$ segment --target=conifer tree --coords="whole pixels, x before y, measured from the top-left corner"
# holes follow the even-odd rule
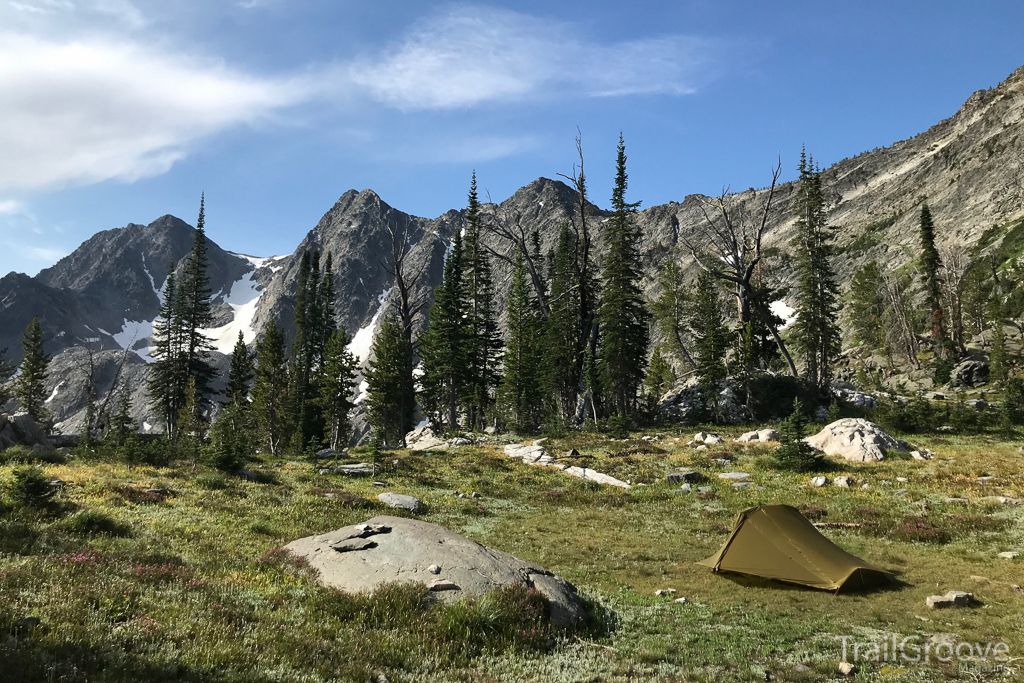
[[[243,399],[227,403],[218,419],[213,425],[210,432],[212,451],[212,465],[218,469],[228,472],[235,472],[244,465],[247,458],[253,454],[256,441],[252,411]]]
[[[211,326],[213,321],[210,282],[208,272],[207,239],[205,233],[205,197],[202,196],[193,249],[187,258],[177,288],[173,316],[176,320],[180,357],[176,359],[178,391],[185,392],[185,385],[180,384],[182,377],[192,379],[195,385],[196,403],[200,417],[209,403],[211,392],[210,385],[217,373],[209,359],[213,348],[212,341],[203,333],[203,329]],[[183,405],[179,394],[178,405]]]
[[[373,358],[365,375],[367,386],[367,420],[374,431],[374,437],[383,445],[398,446],[412,427],[416,404],[415,388],[413,382],[411,349],[400,324],[394,317],[389,315],[384,321],[373,342],[372,349]]]
[[[198,458],[200,447],[205,436],[205,429],[206,423],[202,415],[201,400],[198,393],[196,379],[193,375],[186,381],[185,402],[179,413],[176,436],[179,450],[193,460]]]
[[[244,341],[244,334],[240,331],[235,345],[232,352],[229,369],[228,384],[226,390],[228,403],[240,403],[248,406],[249,401],[248,397],[251,389],[254,376],[254,360],[253,355],[248,349]]]
[[[664,346],[660,344],[654,349],[644,382],[644,389],[649,405],[653,406],[663,395],[673,387],[676,377],[671,366],[666,360],[662,352]]]
[[[325,433],[328,447],[336,450],[344,447],[351,438],[350,412],[355,405],[354,396],[358,366],[358,361],[347,349],[348,339],[343,328],[337,330],[331,335],[326,344],[323,363],[318,384],[318,405],[325,423]]]
[[[863,266],[854,276],[850,284],[848,305],[849,315],[855,341],[872,349],[882,350],[887,346],[883,324],[886,316],[886,306],[882,291],[882,274],[876,261],[872,260]]]
[[[537,429],[543,417],[543,395],[540,379],[540,367],[543,356],[540,344],[541,320],[536,301],[531,297],[524,258],[521,252],[517,251],[514,263],[511,288],[506,306],[508,337],[503,358],[503,374],[498,394],[503,410],[516,430],[523,433],[530,433]]]
[[[1011,376],[1009,358],[1006,346],[1005,330],[1006,320],[1004,308],[996,293],[992,308],[992,317],[991,348],[989,357],[990,365],[990,382],[1002,384]]]
[[[553,411],[560,420],[567,420],[575,414],[577,392],[581,378],[581,366],[580,355],[583,342],[583,330],[579,297],[576,291],[578,284],[574,268],[575,246],[568,224],[562,224],[555,252],[550,260],[551,278],[549,300],[549,316],[544,327],[544,350],[542,370],[546,392],[553,404]]]
[[[181,369],[180,319],[175,315],[175,305],[177,301],[177,288],[173,262],[169,267],[165,283],[158,315],[153,325],[154,331],[152,337],[153,348],[151,354],[155,361],[150,365],[148,389],[151,405],[163,420],[165,433],[172,438],[177,425],[177,417],[183,403],[185,376]]]
[[[9,389],[7,383],[11,376],[15,373],[16,369],[11,363],[7,362],[4,357],[8,349],[4,348],[0,350],[0,405],[6,404],[10,397]]]
[[[272,319],[262,338],[257,345],[257,361],[253,394],[253,410],[259,430],[260,440],[273,456],[278,456],[290,431],[290,414],[288,408],[288,376],[284,334]]]
[[[936,354],[944,356],[945,352],[945,335],[942,304],[942,284],[940,272],[942,267],[941,259],[935,241],[935,228],[931,212],[927,204],[923,204],[920,216],[920,231],[921,251],[920,262],[925,293],[926,307],[932,339],[936,347]]]
[[[436,291],[434,301],[429,311],[429,327],[421,339],[420,350],[424,373],[421,380],[423,406],[436,420],[454,430],[458,428],[459,407],[468,392],[467,369],[470,357],[463,280],[463,265],[464,253],[460,233],[456,231],[451,252],[446,260],[443,279]]]
[[[108,433],[114,445],[118,447],[124,446],[131,435],[137,432],[137,426],[134,420],[131,416],[132,404],[130,395],[126,388],[122,388],[118,412],[112,416],[110,420]]]
[[[468,196],[465,234],[463,276],[465,291],[467,351],[468,362],[467,415],[470,429],[481,429],[486,426],[485,422],[492,403],[498,377],[497,370],[501,353],[501,342],[494,305],[494,291],[492,270],[488,254],[481,240],[482,224],[475,171]]]
[[[22,341],[22,359],[20,367],[21,372],[15,381],[14,391],[20,409],[28,413],[32,420],[45,429],[49,428],[48,422],[49,416],[45,406],[45,382],[48,376],[48,368],[51,358],[43,351],[43,330],[37,315],[31,321],[24,331]]]
[[[658,278],[661,293],[652,305],[652,312],[658,328],[665,337],[667,350],[681,362],[692,368],[695,364],[688,347],[690,343],[686,322],[686,318],[690,295],[688,285],[685,281],[683,272],[674,257],[670,257],[660,272]]]
[[[773,454],[776,466],[781,469],[798,472],[807,472],[819,470],[825,465],[825,458],[804,441],[806,434],[807,421],[801,403],[797,397],[794,401],[792,414],[782,422],[781,428],[780,445]]]
[[[694,340],[693,347],[700,387],[705,401],[713,401],[716,414],[718,409],[718,384],[726,378],[726,356],[729,337],[725,322],[722,303],[719,292],[719,285],[713,274],[702,270],[698,276],[694,298],[691,306],[688,324]]]
[[[828,226],[821,183],[820,171],[814,167],[813,161],[802,150],[799,170],[800,174],[796,200],[796,235],[794,242],[798,283],[795,294],[797,318],[793,326],[793,338],[805,361],[805,377],[821,391],[827,391],[832,375],[831,369],[841,350],[841,336],[838,324],[839,292],[831,262],[833,229]]]
[[[605,236],[606,251],[602,274],[602,297],[598,315],[602,331],[599,366],[600,378],[608,397],[609,409],[620,416],[629,416],[635,411],[639,386],[643,383],[649,339],[649,315],[641,287],[642,267],[640,252],[641,235],[634,218],[639,202],[629,203],[625,198],[628,181],[624,141],[621,133],[617,150],[615,185],[611,199],[613,213],[606,227]]]

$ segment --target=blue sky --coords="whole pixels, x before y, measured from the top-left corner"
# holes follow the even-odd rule
[[[0,0],[0,273],[16,270],[32,274],[53,263],[95,232],[172,213],[193,223],[200,192],[206,191],[209,236],[226,248],[256,255],[287,254],[345,190],[372,188],[396,208],[430,218],[463,205],[472,169],[493,199],[500,201],[531,180],[572,170],[577,126],[582,132],[593,200],[607,206],[617,133],[626,135],[632,199],[651,205],[730,187],[740,190],[765,184],[777,153],[791,179],[802,143],[822,165],[914,135],[953,113],[973,91],[994,86],[1024,62],[1024,2],[634,2],[591,1],[488,3],[244,0]]]

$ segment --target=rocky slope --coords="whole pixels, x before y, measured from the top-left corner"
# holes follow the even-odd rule
[[[916,244],[917,212],[922,200],[927,200],[936,219],[938,239],[974,247],[995,248],[1007,226],[1024,218],[1024,66],[997,87],[973,94],[958,112],[918,136],[841,161],[823,172],[831,207],[830,221],[838,227],[838,274],[844,283],[870,258],[894,270],[909,263]],[[57,355],[49,383],[54,411],[65,429],[75,429],[80,421],[82,388],[75,390],[86,344],[98,352],[104,368],[124,356],[116,350],[131,347],[121,377],[130,386],[139,420],[157,424],[147,413],[143,385],[150,331],[169,264],[179,269],[193,242],[194,229],[171,215],[146,224],[99,232],[70,255],[34,278],[12,273],[0,280],[0,348],[10,347],[7,358],[17,360],[19,335],[33,315],[39,315],[46,331],[46,350]],[[463,212],[454,209],[435,219],[418,218],[394,209],[372,191],[345,192],[290,255],[260,258],[238,255],[210,243],[211,280],[217,316],[216,327],[208,331],[220,351],[229,352],[240,330],[251,343],[273,318],[290,327],[300,256],[305,248],[332,252],[335,263],[338,319],[355,338],[352,349],[365,362],[374,331],[395,295],[383,260],[391,245],[389,229],[405,233],[411,245],[409,270],[422,273],[415,294],[428,302],[441,278],[444,256],[455,231],[463,226]],[[650,294],[656,293],[655,275],[666,258],[676,258],[693,270],[681,241],[699,232],[701,196],[691,195],[682,201],[647,208],[637,215],[645,236],[644,255]],[[573,193],[564,183],[538,178],[489,211],[514,217],[540,232],[543,252],[553,248],[560,225],[573,215]],[[785,250],[792,236],[794,183],[779,185],[766,239],[769,245]],[[766,191],[751,189],[728,198],[740,209],[754,209]],[[496,262],[499,303],[507,296],[508,266]],[[600,254],[600,228],[608,213],[589,207]],[[109,390],[108,379],[96,382],[100,395]],[[781,276],[788,276],[786,259],[779,260]],[[593,199],[604,195],[592,187]]]

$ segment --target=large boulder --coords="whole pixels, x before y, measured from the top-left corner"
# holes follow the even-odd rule
[[[734,439],[735,442],[748,443],[761,443],[778,442],[780,439],[780,434],[777,430],[769,428],[747,432]]]
[[[831,393],[841,406],[860,409],[868,409],[877,407],[878,403],[877,398],[873,395],[859,391],[853,384],[846,382],[833,382],[831,385]]]
[[[585,621],[586,610],[573,585],[542,567],[509,554],[483,545],[437,525],[418,520],[379,515],[363,523],[300,539],[285,546],[285,550],[306,560],[318,572],[321,584],[346,591],[372,591],[389,582],[418,582],[430,587],[438,599],[452,601],[465,597],[477,597],[503,586],[520,583],[534,588],[548,599],[551,606],[550,615],[553,623],[566,629]]]
[[[804,440],[813,447],[830,455],[840,456],[847,460],[860,462],[885,460],[885,451],[891,450],[910,451],[911,447],[907,442],[893,438],[877,425],[867,420],[856,418],[845,418],[832,423],[823,428],[818,434]]]
[[[990,368],[987,362],[980,360],[972,359],[961,362],[951,371],[950,378],[950,385],[956,387],[976,387],[988,384]]]
[[[42,451],[54,451],[54,446],[43,430],[37,425],[27,412],[19,412],[12,415],[6,415],[0,414],[0,450],[16,445],[20,445]]]
[[[405,444],[408,449],[415,451],[424,451],[433,449],[446,447],[446,442],[435,435],[431,428],[427,425],[423,425],[413,430],[405,435]]]
[[[706,401],[695,377],[691,377],[664,394],[659,401],[657,410],[665,418],[685,424],[695,424],[706,421],[714,415],[718,424],[741,424],[749,419],[749,413],[733,384],[722,382],[717,398],[713,401]]]

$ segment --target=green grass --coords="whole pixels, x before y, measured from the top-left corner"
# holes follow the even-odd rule
[[[983,501],[984,496],[1024,494],[1024,462],[1016,444],[985,436],[912,436],[910,441],[936,451],[935,460],[840,464],[828,477],[847,474],[858,480],[855,489],[809,487],[810,476],[773,470],[768,446],[731,444],[713,449],[733,459],[727,469],[750,472],[755,485],[737,491],[715,476],[726,468],[684,446],[689,436],[662,431],[657,444],[579,432],[546,444],[555,455],[576,447],[587,466],[642,485],[625,492],[506,460],[498,447],[464,447],[442,455],[385,453],[381,478],[391,491],[415,495],[427,504],[420,517],[547,567],[568,579],[594,604],[595,622],[588,632],[561,635],[548,625],[539,596],[519,588],[457,605],[433,605],[422,587],[388,586],[374,595],[347,595],[317,585],[309,569],[275,550],[292,540],[385,514],[371,480],[317,475],[313,466],[270,468],[272,483],[249,482],[185,464],[156,468],[76,460],[43,466],[46,477],[69,483],[46,505],[18,505],[6,491],[17,465],[0,465],[0,676],[15,681],[368,681],[382,672],[389,681],[750,681],[835,679],[842,635],[876,638],[951,632],[966,641],[1006,640],[1014,657],[1023,654],[1024,562],[998,559],[996,554],[1024,546],[1021,509]],[[738,511],[761,502],[799,505],[820,522],[862,522],[862,527],[823,532],[847,550],[896,573],[901,583],[890,590],[836,595],[763,581],[715,575],[694,563],[719,549]],[[896,678],[880,665],[863,667],[858,680],[976,680],[952,665],[910,665]],[[683,494],[663,480],[668,470],[694,466],[706,474],[712,495]],[[954,589],[973,591],[981,603],[973,608],[936,612],[925,608],[924,597]],[[653,593],[671,587],[693,603],[682,606]],[[950,495],[970,498],[968,507],[944,503]],[[39,617],[40,626],[21,625],[25,617]],[[981,474],[993,475],[993,483],[977,483]],[[717,430],[730,437],[747,428]],[[476,490],[483,498],[456,497]],[[793,670],[803,662],[811,673]]]

